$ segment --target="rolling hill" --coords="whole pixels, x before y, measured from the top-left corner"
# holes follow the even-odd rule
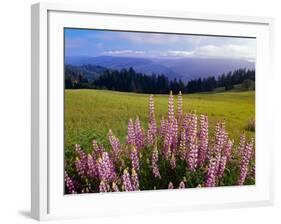
[[[202,78],[210,76],[214,76],[216,77],[224,73],[235,70],[239,68],[254,69],[255,67],[255,62],[250,61],[241,59],[215,58],[155,58],[143,58],[123,57],[102,56],[98,57],[65,57],[65,63],[70,65],[81,66],[90,65],[103,67],[107,68],[120,70],[124,68],[129,68],[131,67],[138,72],[149,74],[164,74],[171,80],[175,78],[180,79],[186,82],[193,79],[201,77]]]

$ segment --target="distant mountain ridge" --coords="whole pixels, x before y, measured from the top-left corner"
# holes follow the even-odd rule
[[[107,68],[119,70],[123,69],[127,69],[131,67],[136,71],[147,74],[165,74],[171,81],[175,78],[180,79],[186,82],[200,77],[202,78],[212,76],[216,77],[224,73],[235,70],[241,68],[251,69],[255,69],[255,62],[249,61],[245,59],[211,58],[176,58],[178,59],[170,58],[145,58],[123,57],[103,56],[98,57],[65,57],[65,63],[69,65],[79,66],[88,66],[90,71],[87,75],[87,79],[91,73],[90,65],[94,66],[95,70],[99,65],[101,69],[102,68]],[[95,71],[94,73],[100,73]]]

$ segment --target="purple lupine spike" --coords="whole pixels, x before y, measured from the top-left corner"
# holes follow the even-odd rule
[[[132,168],[131,182],[132,188],[134,191],[138,191],[139,189],[139,180],[138,175],[134,168]]]
[[[197,167],[198,163],[198,154],[197,135],[197,116],[196,114],[192,114],[190,124],[188,130],[189,132],[187,141],[188,143],[188,148],[189,150],[187,156],[188,164],[189,168],[193,173]]]
[[[243,153],[243,156],[240,165],[240,175],[237,184],[239,185],[243,185],[246,178],[248,172],[250,159],[253,152],[254,145],[254,141],[253,139],[248,143],[246,144],[245,149]]]
[[[79,176],[83,177],[81,178],[85,177],[86,171],[84,163],[81,159],[77,158],[76,159],[75,164],[76,170]]]
[[[152,154],[152,160],[151,158],[152,165],[152,169],[155,179],[157,176],[160,180],[161,178],[161,177],[158,165],[157,162],[158,164],[158,153],[157,146],[155,146],[153,151]]]
[[[144,136],[144,132],[143,132],[139,118],[138,116],[135,121],[135,140],[137,149],[138,149],[144,146],[145,139]]]
[[[196,138],[191,138],[188,145],[189,145],[189,150],[187,156],[188,157],[187,160],[190,171],[194,172],[197,167],[198,153],[198,149],[197,145]]]
[[[101,156],[101,155],[105,150],[102,145],[98,145],[97,141],[95,140],[92,141],[93,154],[95,154],[97,156]]]
[[[198,149],[199,153],[198,158],[198,165],[201,166],[203,165],[206,159],[208,151],[208,117],[203,115],[200,115],[199,126],[200,126],[199,135],[199,144]]]
[[[130,157],[132,165],[132,169],[133,168],[137,171],[139,171],[139,157],[138,152],[134,146],[133,145],[130,153]]]
[[[134,145],[136,145],[135,134],[134,125],[132,119],[129,119],[128,126],[127,142],[127,144]]]
[[[78,164],[81,176],[82,174],[86,174],[87,170],[87,156],[86,154],[82,149],[80,145],[76,144],[75,146],[75,150],[78,156],[79,161],[78,163],[80,164]]]
[[[191,113],[187,113],[184,118],[183,121],[183,128],[186,130],[188,130],[189,126],[191,122],[192,113],[191,115]]]
[[[154,138],[150,128],[148,128],[147,135],[147,144],[149,145],[153,145],[154,143]],[[151,125],[149,124],[148,124],[149,126]]]
[[[224,122],[217,122],[216,126],[215,135],[215,142],[214,147],[211,148],[208,152],[208,157],[209,159],[213,157],[220,158],[221,158],[221,155],[226,143],[227,139],[227,135],[225,131],[225,127]],[[217,170],[219,167],[219,165],[217,165]]]
[[[164,118],[163,116],[160,123],[160,135],[164,140],[165,136],[167,127],[167,123],[165,119]]]
[[[181,120],[182,116],[182,95],[181,91],[179,91],[178,98],[178,120]]]
[[[230,159],[231,155],[231,153],[234,142],[233,140],[228,139],[227,143],[224,150],[225,156],[228,158],[226,159]]]
[[[209,162],[208,170],[207,175],[206,177],[204,186],[207,187],[215,187],[216,185],[216,170],[217,162],[215,158],[211,158]]]
[[[87,157],[87,167],[88,165],[87,175],[92,178],[99,176],[98,175],[98,170],[97,166],[96,161],[93,157],[93,156],[89,154]]]
[[[103,156],[99,158],[98,161],[97,165],[98,169],[99,178],[104,181],[111,181],[115,179],[116,175],[113,163],[109,157],[108,153],[107,152],[103,152],[102,155]]]
[[[124,190],[127,191],[133,191],[133,187],[132,187],[130,175],[126,169],[123,171],[122,179],[123,181]]]
[[[222,177],[227,163],[231,155],[232,145],[233,147],[233,141],[229,139],[228,140],[224,148],[223,149],[222,154],[220,158],[218,170],[218,174],[217,172],[218,177]]]
[[[164,148],[163,152],[166,159],[170,157],[171,155],[171,148],[173,137],[173,128],[172,123],[169,123],[169,126],[168,126],[164,141]]]
[[[171,147],[172,153],[177,154],[178,144],[178,124],[177,119],[174,119],[172,129],[173,129],[172,132],[173,132],[172,137],[172,145]]]
[[[100,182],[99,189],[100,194],[101,193],[108,192],[109,190],[108,186],[103,180]]]
[[[186,133],[184,128],[181,132],[180,139],[179,155],[181,160],[185,160],[186,158]]]
[[[190,130],[190,138],[196,138],[197,134],[197,116],[195,113],[191,115]]]
[[[152,120],[155,120],[155,115],[154,108],[155,110],[154,105],[154,100],[153,95],[150,95],[149,100],[149,121],[150,123],[154,121]]]
[[[184,189],[185,187],[185,183],[182,181],[181,181],[178,188],[180,189]]]
[[[154,100],[153,95],[150,95],[149,100],[149,122],[150,126],[149,127],[150,131],[153,136],[154,139],[156,136],[157,130],[157,126],[155,117],[154,106]]]
[[[238,154],[241,158],[243,155],[243,153],[245,148],[246,138],[245,134],[243,134],[240,136],[240,140],[239,145],[237,149],[238,153]]]
[[[174,154],[172,154],[170,160],[170,164],[172,169],[175,169],[176,167],[176,160]]]
[[[68,193],[74,194],[76,193],[75,188],[74,182],[73,181],[69,176],[67,172],[65,170],[65,176],[64,174],[66,188],[67,188]]]
[[[214,153],[218,154],[216,153],[221,153],[225,144],[227,139],[227,135],[225,131],[225,122],[218,122],[216,128],[215,138],[216,144],[215,142],[216,146],[215,148],[216,152]]]
[[[174,189],[174,186],[172,182],[169,182],[168,187],[168,189]]]
[[[115,136],[113,134],[111,128],[109,131],[108,138],[109,136],[109,141],[111,145],[115,158],[119,158],[118,157],[121,151],[121,145],[119,139]]]
[[[111,180],[115,179],[116,175],[115,170],[113,163],[113,162],[110,158],[108,152],[103,152],[102,156],[102,160],[105,168],[107,177],[106,179],[110,181]]]
[[[116,183],[114,181],[112,184],[112,188],[113,192],[119,192],[119,189]]]
[[[168,102],[168,122],[171,123],[174,121],[174,97],[172,92],[171,90],[169,95]]]
[[[221,156],[219,163],[218,171],[217,176],[221,178],[223,176],[224,172],[227,162],[227,158],[224,154],[223,156]]]
[[[80,159],[85,159],[87,156],[86,155],[79,144],[76,144],[75,146],[75,150],[77,153]]]
[[[97,164],[98,170],[98,174],[100,179],[102,180],[106,180],[107,178],[107,174],[103,163],[102,158],[98,158]]]

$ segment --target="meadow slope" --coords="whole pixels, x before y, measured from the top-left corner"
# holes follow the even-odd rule
[[[65,144],[66,156],[73,153],[75,143],[80,144],[86,151],[91,149],[91,141],[94,139],[108,147],[109,144],[107,135],[110,128],[113,132],[123,142],[126,136],[128,119],[139,117],[144,128],[147,128],[148,108],[148,104],[149,94],[144,94],[126,93],[102,90],[65,90]],[[205,114],[209,116],[209,124],[210,134],[212,135],[217,121],[222,120],[226,120],[226,128],[231,138],[235,140],[235,145],[237,145],[241,133],[245,132],[247,136],[254,136],[254,132],[247,132],[245,128],[250,118],[255,118],[255,91],[248,91],[246,92],[230,92],[193,94],[183,95],[183,109],[185,113],[191,111],[200,114]],[[154,95],[156,119],[159,125],[162,116],[167,116],[168,95]],[[175,95],[175,112],[177,104],[177,98]]]

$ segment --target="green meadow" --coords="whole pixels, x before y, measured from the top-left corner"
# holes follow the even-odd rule
[[[134,119],[139,116],[143,126],[146,130],[148,117],[148,105],[149,95],[145,94],[127,93],[103,90],[83,90],[65,90],[65,149],[66,154],[72,154],[75,144],[80,144],[84,150],[88,151],[91,147],[91,141],[94,139],[101,143],[107,148],[109,144],[107,135],[110,128],[116,136],[120,138],[121,142],[124,142],[127,132],[127,124],[130,117]],[[218,92],[183,95],[183,108],[184,112],[195,112],[198,114],[206,114],[209,118],[209,127],[210,135],[212,135],[217,121],[226,120],[226,129],[229,134],[230,138],[234,139],[236,146],[238,143],[240,134],[244,132],[249,137],[254,137],[254,132],[247,131],[246,127],[250,119],[255,117],[255,91],[230,91],[226,92]],[[156,118],[159,126],[161,116],[167,117],[168,99],[168,95],[154,95]],[[177,97],[175,94],[175,113],[177,106]]]

